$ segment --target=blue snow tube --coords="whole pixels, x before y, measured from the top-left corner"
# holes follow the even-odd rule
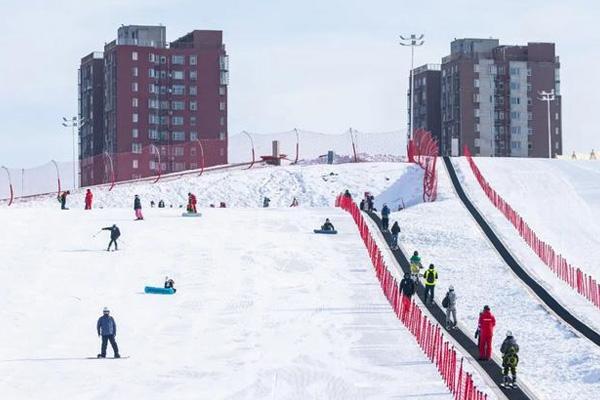
[[[316,229],[315,228],[314,233],[321,234],[337,234],[337,231],[335,230],[328,230]]]
[[[155,287],[147,286],[143,289],[145,293],[154,294],[158,294],[171,295],[175,293],[174,289],[173,288],[169,288]]]

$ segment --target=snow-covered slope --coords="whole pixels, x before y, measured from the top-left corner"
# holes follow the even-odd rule
[[[438,200],[434,203],[420,203],[403,211],[392,214],[391,220],[399,220],[402,230],[401,242],[408,251],[419,250],[425,265],[432,263],[436,265],[440,277],[436,290],[436,299],[440,300],[449,286],[454,285],[458,298],[458,318],[467,330],[476,331],[478,316],[484,305],[489,305],[497,320],[496,332],[494,342],[494,353],[499,354],[499,348],[506,332],[511,329],[521,347],[520,353],[519,376],[544,399],[590,399],[600,392],[600,349],[586,340],[578,337],[566,326],[549,314],[511,272],[488,242],[454,192],[444,167],[440,162],[438,166],[439,179]],[[378,201],[379,205],[385,198]]]
[[[0,240],[0,280],[5,283],[0,300],[0,392],[5,399],[167,399],[389,399],[402,397],[452,399],[434,367],[394,315],[381,292],[354,224],[347,213],[329,208],[230,209],[204,209],[202,218],[180,218],[180,210],[146,210],[146,221],[134,222],[129,209],[79,210],[63,211],[44,208],[4,209],[0,209],[3,231],[11,233]],[[85,360],[99,351],[95,325],[103,306],[109,306],[118,326],[117,340],[122,354],[132,358],[121,360]],[[99,228],[116,222],[122,229],[121,251],[106,253],[107,231],[93,238]],[[178,292],[173,296],[145,295],[144,285],[160,285],[165,274],[175,279]],[[314,235],[311,230],[326,218],[330,217],[341,234],[334,236]]]

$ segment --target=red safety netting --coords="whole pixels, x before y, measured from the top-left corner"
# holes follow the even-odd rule
[[[469,149],[465,146],[464,153],[469,163],[470,167],[478,182],[488,198],[492,203],[508,220],[514,227],[529,246],[538,256],[543,263],[551,269],[554,274],[591,302],[600,309],[600,283],[595,279],[585,273],[579,268],[572,265],[561,255],[556,253],[552,246],[540,239],[536,233],[523,219],[491,186],[484,177],[474,161]]]
[[[423,201],[428,202],[435,201],[437,196],[437,176],[436,163],[438,155],[438,142],[432,137],[431,132],[422,129],[417,129],[414,134],[413,139],[409,140],[407,151],[409,162],[413,162],[418,164],[424,169],[423,190]]]
[[[476,387],[470,374],[463,369],[463,357],[458,361],[458,354],[454,347],[445,338],[439,325],[435,324],[426,316],[418,305],[402,294],[399,288],[399,284],[384,261],[382,253],[372,235],[362,213],[350,197],[341,195],[336,198],[336,206],[340,207],[351,214],[359,230],[361,236],[367,249],[383,292],[390,304],[397,317],[413,335],[425,354],[436,366],[448,388],[457,400],[487,400],[487,395]]]

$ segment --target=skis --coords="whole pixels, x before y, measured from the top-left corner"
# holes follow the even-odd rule
[[[517,383],[516,382],[512,382],[508,381],[510,382],[501,382],[499,386],[503,388],[508,390],[509,389],[517,389],[518,387]]]

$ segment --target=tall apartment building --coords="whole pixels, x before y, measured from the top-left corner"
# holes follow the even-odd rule
[[[105,45],[103,53],[92,53],[82,59],[80,70],[79,100],[80,104],[80,166],[82,186],[107,182],[106,154],[110,155],[117,181],[156,175],[159,167],[162,174],[198,168],[198,151],[196,145],[198,140],[209,140],[212,145],[204,147],[205,166],[227,163],[227,106],[228,60],[220,31],[195,30],[169,44],[166,41],[166,28],[162,26],[143,26],[131,25],[118,28],[117,39]]]
[[[414,115],[413,120],[415,129],[424,129],[431,132],[433,137],[437,139],[439,144],[441,140],[441,122],[440,107],[441,95],[440,91],[441,87],[441,68],[440,64],[427,64],[413,69],[413,75],[414,83],[413,88],[414,94],[411,105],[410,96],[410,89],[408,93],[408,102],[409,106],[408,110],[409,130],[410,132],[411,114],[414,109]]]

